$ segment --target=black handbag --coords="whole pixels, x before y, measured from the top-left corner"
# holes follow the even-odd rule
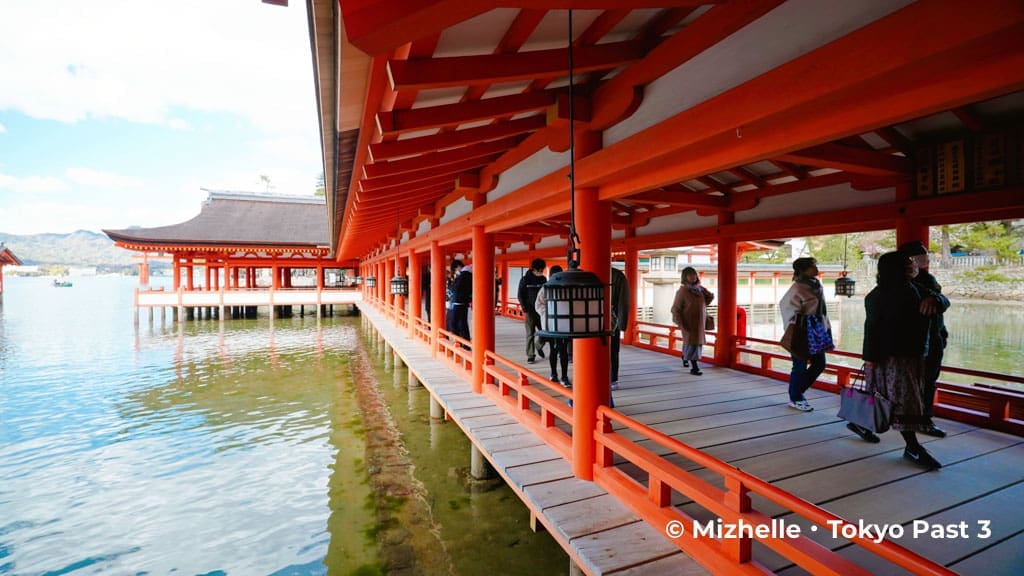
[[[868,385],[861,370],[859,383],[852,375],[850,386],[842,389],[838,417],[875,433],[884,433],[890,428],[891,420],[892,402],[875,389],[873,385]]]

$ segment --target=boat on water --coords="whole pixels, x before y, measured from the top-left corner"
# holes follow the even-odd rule
[[[53,279],[53,287],[72,287],[73,285],[71,281],[62,277],[58,277]]]

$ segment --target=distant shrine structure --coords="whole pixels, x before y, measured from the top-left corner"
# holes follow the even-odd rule
[[[273,315],[291,316],[295,305],[305,314],[305,306],[314,307],[317,314],[332,313],[334,304],[353,304],[360,297],[351,270],[331,257],[325,202],[322,197],[273,195],[227,191],[208,191],[209,195],[197,216],[187,221],[162,227],[102,230],[119,247],[138,253],[140,286],[136,291],[135,302],[136,308],[172,308],[176,318],[215,317],[254,317],[259,307],[267,307]],[[150,261],[168,258],[172,264],[172,289],[150,287]]]

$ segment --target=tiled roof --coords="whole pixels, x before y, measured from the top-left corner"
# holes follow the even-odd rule
[[[234,192],[212,191],[197,216],[185,222],[161,227],[114,230],[102,230],[114,241],[160,244],[218,244],[274,246],[329,246],[327,210],[323,197],[299,196],[281,196]]]

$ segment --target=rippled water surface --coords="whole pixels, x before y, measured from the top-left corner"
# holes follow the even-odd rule
[[[366,535],[374,520],[365,505],[368,489],[349,365],[359,326],[350,319],[302,317],[276,320],[165,322],[150,326],[144,317],[137,332],[132,323],[131,279],[77,277],[73,288],[52,288],[49,279],[7,278],[0,316],[0,573],[23,574],[68,573],[293,574],[350,573],[375,562],[372,543]]]

